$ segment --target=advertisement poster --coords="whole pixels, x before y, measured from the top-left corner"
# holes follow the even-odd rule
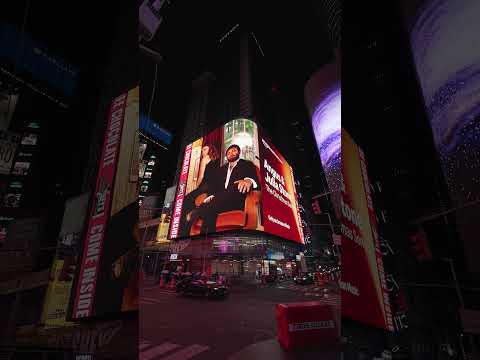
[[[88,208],[89,192],[77,197],[67,200],[59,236],[58,249],[52,266],[42,317],[42,322],[46,328],[67,326],[74,324],[66,320],[74,276],[78,262],[81,236],[84,226]]]
[[[76,319],[138,309],[138,219],[139,215],[138,202],[138,176],[132,177],[134,173],[138,174],[139,160],[138,121],[139,99],[139,88],[137,87],[114,99],[111,104],[97,179],[96,188],[90,211],[85,239],[82,240],[83,248],[72,307],[72,319]]]
[[[157,233],[156,242],[159,243],[169,243],[168,236],[168,232],[171,220],[171,216],[173,204],[175,198],[175,194],[176,186],[172,186],[167,189],[166,192],[159,225]]]
[[[38,138],[37,134],[32,133],[28,133],[24,135],[21,141],[21,144],[24,145],[33,146],[37,145],[38,139]]]
[[[393,324],[388,292],[386,287],[382,256],[379,243],[375,214],[370,193],[370,187],[364,154],[347,132],[342,129],[342,173],[341,194],[342,236],[341,240],[342,254],[341,280],[340,284],[342,291],[342,316],[381,328],[393,331]]]
[[[20,140],[20,136],[14,133],[6,131],[0,131],[0,174],[5,175],[9,175],[12,165],[17,147]]]
[[[304,242],[292,168],[268,139],[256,123],[248,119],[235,119],[190,144],[185,149],[173,211],[169,234],[170,239],[241,229],[263,231],[300,243]]]
[[[31,162],[15,162],[12,172],[11,171],[12,175],[17,175],[24,176],[28,175],[29,169],[31,164],[29,163]]]

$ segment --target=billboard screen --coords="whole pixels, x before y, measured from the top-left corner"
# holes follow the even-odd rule
[[[380,248],[375,211],[373,207],[370,191],[370,187],[364,154],[346,131],[342,129],[342,168],[341,201],[342,236],[341,243],[342,251],[341,256],[342,264],[341,268],[342,312],[343,316],[371,325],[393,331],[393,326],[388,292],[386,286],[382,255]]]
[[[51,269],[51,273],[44,304],[42,322],[46,328],[72,325],[74,323],[66,321],[68,308],[73,282],[73,276],[78,263],[79,243],[84,225],[88,208],[89,192],[80,196],[67,200],[66,204],[57,246],[57,252]]]
[[[83,253],[80,260],[72,311],[72,318],[76,319],[138,309],[138,218],[139,214],[138,203],[138,167],[139,161],[138,118],[139,88],[137,87],[113,99],[111,104],[96,184],[83,242]]]
[[[314,133],[321,161],[337,216],[339,216],[339,210],[341,159],[341,85],[340,66],[336,62],[325,65],[313,74],[305,86],[305,102],[310,112],[312,128]]]
[[[248,119],[237,119],[229,122],[186,146],[182,163],[169,233],[171,239],[239,229],[262,231],[300,243],[304,242],[293,172],[292,168],[256,123]]]
[[[172,207],[175,198],[175,194],[176,186],[171,186],[166,191],[163,208],[162,210],[160,222],[157,233],[157,237],[156,239],[157,243],[169,243],[168,236],[168,232],[171,219]]]
[[[456,209],[454,213],[457,219],[456,226],[464,251],[467,268],[474,273],[480,273],[480,264],[477,255],[480,251],[478,236],[478,224],[480,220],[479,207],[471,205],[478,204],[480,169],[480,89],[480,23],[478,19],[480,12],[480,1],[463,1],[429,0],[418,7],[410,37],[413,57],[429,118],[434,139],[452,202],[451,207]]]

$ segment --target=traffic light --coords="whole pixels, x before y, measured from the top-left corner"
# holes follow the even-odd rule
[[[433,257],[430,249],[425,231],[421,228],[413,234],[409,236],[409,240],[412,252],[416,258],[419,262],[428,261],[432,260]]]

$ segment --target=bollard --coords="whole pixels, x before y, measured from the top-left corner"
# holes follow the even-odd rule
[[[160,288],[164,288],[166,284],[165,285],[166,281],[165,276],[163,275],[161,275],[160,282],[159,281],[159,286]]]
[[[168,289],[175,289],[176,287],[176,276],[172,276],[172,279],[168,285]]]

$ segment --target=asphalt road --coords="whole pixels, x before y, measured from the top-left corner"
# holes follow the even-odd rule
[[[157,287],[144,287],[141,292],[140,321],[140,359],[147,360],[225,360],[254,359],[257,353],[260,358],[277,359],[339,359],[330,349],[317,349],[304,354],[287,354],[277,344],[276,333],[275,304],[286,302],[309,301],[322,301],[326,303],[339,305],[339,296],[330,292],[325,296],[319,286],[297,286],[290,282],[286,282],[274,287],[260,287],[242,283],[233,285],[229,297],[225,300],[211,300],[199,298],[182,297]]]

